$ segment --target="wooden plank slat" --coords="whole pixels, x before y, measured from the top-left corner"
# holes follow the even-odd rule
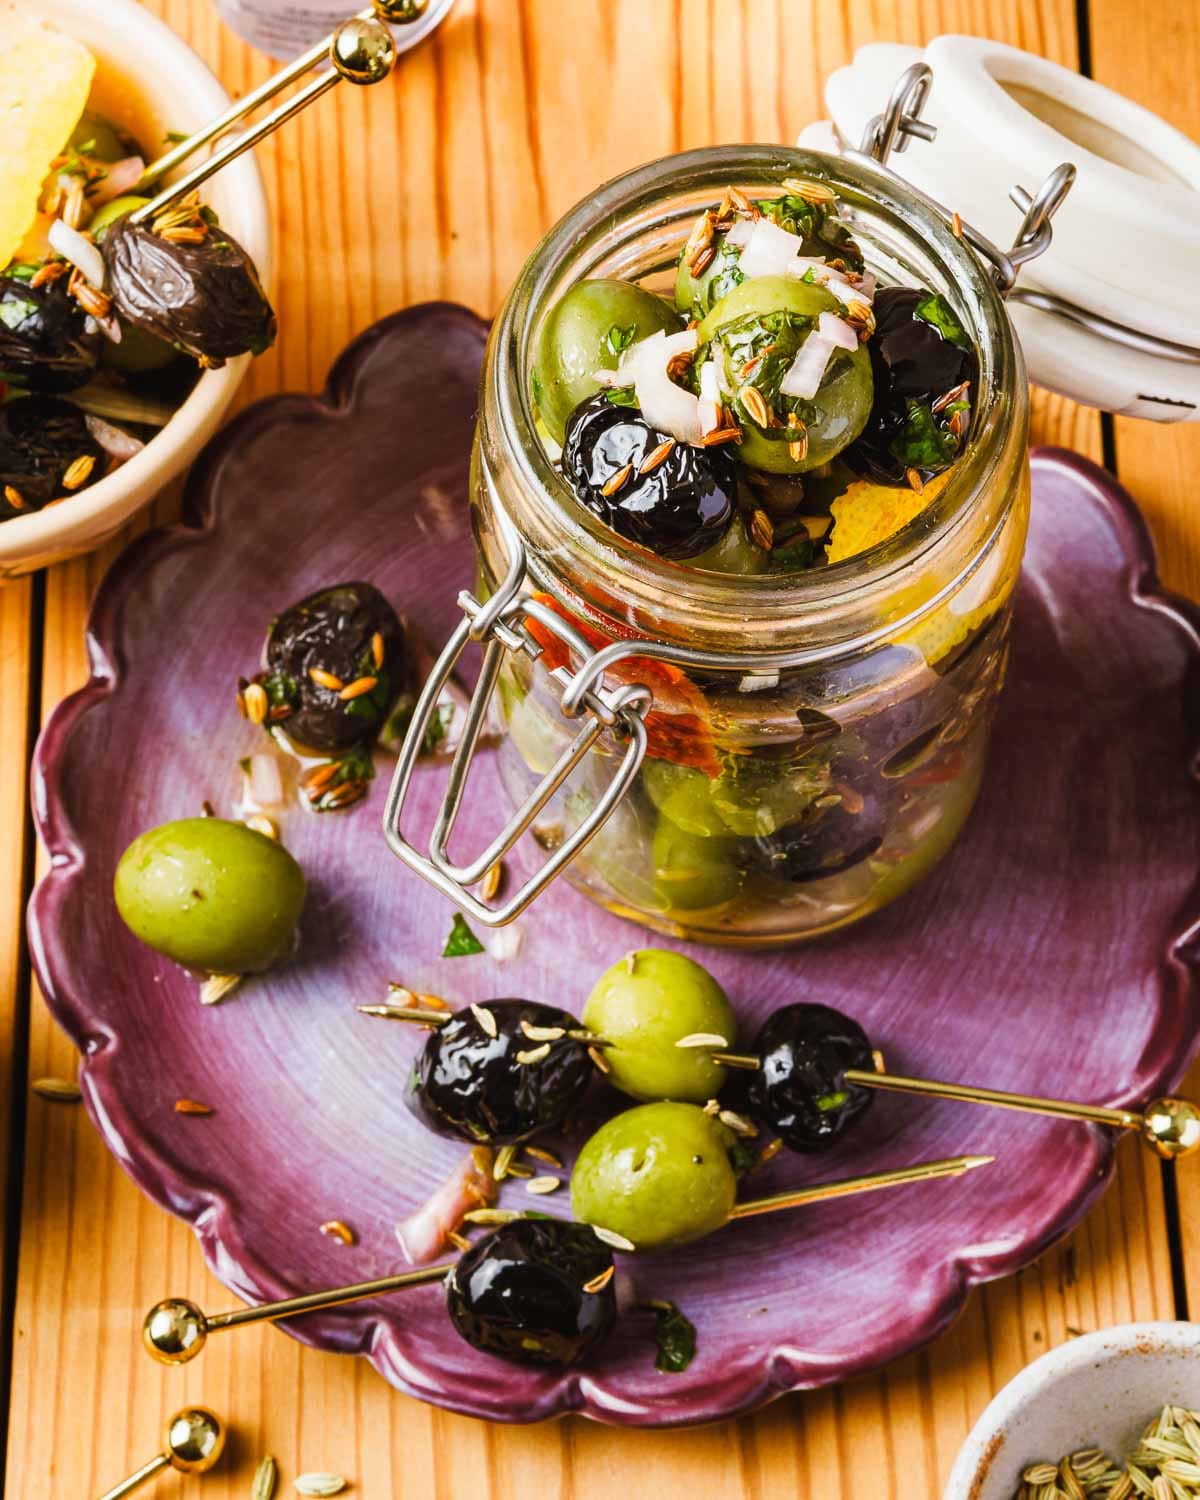
[[[719,1493],[735,1500],[818,1494],[841,1500],[934,1496],[969,1425],[996,1387],[1044,1348],[1101,1323],[1169,1314],[1171,1299],[1158,1174],[1128,1146],[1113,1191],[1076,1237],[1021,1276],[974,1297],[961,1323],[928,1351],[842,1389],[786,1401],[740,1422],[684,1433],[621,1433],[576,1421],[517,1431],[452,1417],[395,1394],[363,1362],[315,1354],[274,1330],[250,1329],[214,1342],[200,1363],[180,1372],[158,1370],[138,1350],[141,1312],[165,1291],[224,1307],[229,1297],[207,1273],[189,1231],[140,1198],[79,1112],[33,1104],[30,1118],[8,1485],[23,1500],[96,1494],[153,1450],[161,1416],[186,1399],[204,1400],[230,1416],[238,1431],[228,1462],[202,1485],[163,1480],[163,1492],[219,1500],[245,1496],[258,1455],[273,1450],[287,1479],[311,1467],[346,1473],[362,1496],[497,1500],[540,1493],[595,1500],[617,1491]],[[401,81],[390,93],[342,90],[267,145],[262,155],[274,209],[281,339],[248,381],[248,394],[319,385],[336,350],[375,316],[424,297],[448,296],[490,312],[550,220],[602,178],[668,150],[742,138],[789,139],[820,110],[821,79],[871,39],[923,40],[948,29],[988,34],[1076,62],[1074,0],[872,0],[614,0],[600,7],[550,0],[461,0],[437,41],[403,63]],[[44,710],[82,679],[81,623],[104,557],[54,570],[48,579]],[[239,91],[265,77],[267,66],[220,28],[204,0],[150,0]],[[1055,397],[1035,399],[1035,436],[1100,455],[1098,420]],[[30,1069],[58,1074],[73,1068],[72,1051],[39,1004],[32,1019]]]

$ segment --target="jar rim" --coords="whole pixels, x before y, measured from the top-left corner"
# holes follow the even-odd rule
[[[539,584],[558,594],[564,579],[578,598],[578,578],[570,570],[583,559],[601,573],[617,575],[630,624],[647,614],[660,617],[664,599],[670,601],[682,634],[715,611],[766,625],[816,627],[875,590],[887,590],[902,571],[954,537],[968,523],[1010,444],[1012,424],[1005,420],[1014,390],[1024,391],[1023,366],[1003,301],[987,266],[952,228],[937,205],[904,181],[866,161],[768,143],[701,148],[656,159],[613,178],[576,204],[547,232],[528,259],[493,329],[493,351],[484,388],[507,435],[508,456],[516,467],[515,495],[498,497],[513,531],[528,542],[530,570]],[[529,373],[534,331],[566,267],[591,253],[594,267],[611,250],[613,225],[658,230],[665,201],[685,184],[698,202],[673,217],[694,216],[709,195],[715,203],[727,185],[775,187],[788,175],[827,182],[843,201],[882,220],[902,240],[932,258],[955,294],[955,306],[975,340],[979,361],[975,415],[968,440],[940,494],[888,539],[848,559],[797,573],[724,574],[669,561],[620,536],[581,504],[549,456],[537,432]],[[675,249],[679,241],[662,230],[663,251]],[[991,529],[997,535],[1008,513],[1006,504]],[[978,547],[962,564],[967,572],[978,560]]]

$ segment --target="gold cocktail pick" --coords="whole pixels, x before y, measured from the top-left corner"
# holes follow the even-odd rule
[[[99,1500],[117,1500],[132,1493],[167,1468],[189,1475],[200,1475],[211,1469],[221,1456],[226,1440],[225,1426],[219,1417],[209,1409],[197,1406],[184,1408],[173,1415],[166,1424],[163,1450],[140,1469],[103,1495]]]
[[[1200,1149],[1200,1107],[1186,1099],[1168,1096],[1151,1101],[1142,1112],[893,1074],[886,1071],[881,1054],[876,1053],[876,1071],[848,1069],[841,1074],[848,1085],[947,1099],[1055,1117],[1074,1119],[1139,1132],[1146,1143],[1163,1159],[1178,1159]],[[711,1052],[714,1061],[735,1069],[758,1070],[761,1060],[753,1055],[720,1050]]]
[[[133,192],[142,195],[202,148],[251,114],[313,68],[326,61],[331,65],[252,127],[247,128],[131,214],[130,223],[139,224],[155,219],[165,208],[186,195],[344,79],[357,85],[370,85],[386,79],[396,63],[397,49],[386,22],[397,24],[418,20],[427,7],[426,0],[374,0],[374,4],[341,24],[330,36],[308,50],[148,166]]]
[[[455,1263],[441,1263],[380,1279],[208,1316],[191,1300],[171,1297],[153,1306],[143,1322],[143,1346],[160,1363],[174,1365],[185,1364],[200,1354],[210,1333],[266,1321],[273,1322],[309,1312],[444,1279]],[[731,1221],[923,1181],[960,1176],[995,1160],[990,1156],[958,1156],[865,1176],[819,1184],[735,1204],[728,1217]],[[513,1220],[524,1216],[514,1211]]]

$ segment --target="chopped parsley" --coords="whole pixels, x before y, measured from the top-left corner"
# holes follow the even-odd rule
[[[914,315],[937,329],[946,340],[963,349],[970,349],[971,345],[959,320],[947,301],[939,293],[930,292],[914,307]]]
[[[696,1355],[696,1328],[675,1304],[664,1300],[655,1300],[643,1304],[655,1315],[655,1334],[657,1346],[656,1368],[663,1373],[681,1373],[687,1370]]]
[[[421,751],[422,755],[431,755],[446,738],[455,710],[453,704],[441,704],[435,710],[430,719],[422,742]]]
[[[606,340],[607,348],[614,356],[618,356],[632,344],[636,333],[636,325],[630,325],[625,327],[615,324],[609,328]]]
[[[473,933],[461,913],[455,913],[442,955],[445,958],[476,955],[485,951],[484,947]]]
[[[606,398],[611,404],[622,407],[637,408],[636,394],[632,387],[622,387],[606,391]]]
[[[940,426],[927,403],[909,398],[906,405],[906,413],[902,427],[890,445],[890,451],[904,467],[929,472],[938,472],[951,464],[957,455],[958,441],[954,434]]]
[[[814,1101],[817,1109],[824,1114],[837,1109],[846,1103],[849,1097],[849,1093],[843,1090],[817,1096]]]

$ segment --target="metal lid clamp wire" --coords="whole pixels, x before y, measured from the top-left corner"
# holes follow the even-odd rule
[[[495,928],[513,922],[604,826],[635,779],[648,748],[645,717],[653,705],[653,693],[642,683],[610,688],[605,676],[621,662],[649,658],[690,670],[714,669],[756,675],[810,664],[823,654],[812,648],[768,655],[711,652],[644,639],[620,640],[596,649],[561,615],[522,591],[529,567],[526,549],[507,517],[500,519],[510,569],[486,604],[464,590],[456,600],[464,616],[438,659],[418,699],[392,781],[384,811],[384,832],[391,851],[479,924]],[[544,650],[527,627],[530,619],[568,648],[578,667],[559,666],[548,673],[562,689],[559,708],[566,719],[582,721],[575,738],[489,846],[468,864],[454,864],[448,848],[505,652],[519,653],[536,662]],[[500,905],[491,907],[471,890],[512,849],[606,729],[625,742],[618,767],[595,806],[535,872]],[[405,834],[401,824],[417,761],[440,696],[469,644],[483,646],[483,661],[462,734],[452,758],[446,790],[424,854]],[[1051,220],[1070,188],[1074,169],[1065,164],[1050,175],[1034,196],[1014,188],[1013,197],[1024,216],[1012,249],[1005,253],[978,231],[961,224],[963,237],[989,262],[1002,295],[1011,291],[1021,268],[1051,245]],[[931,69],[918,63],[901,77],[884,112],[872,121],[860,155],[879,171],[893,150],[902,151],[911,137],[930,139],[934,130],[919,115],[931,83]],[[862,645],[902,628],[907,618],[882,625],[858,642]],[[955,217],[927,198],[929,209],[957,226]]]

